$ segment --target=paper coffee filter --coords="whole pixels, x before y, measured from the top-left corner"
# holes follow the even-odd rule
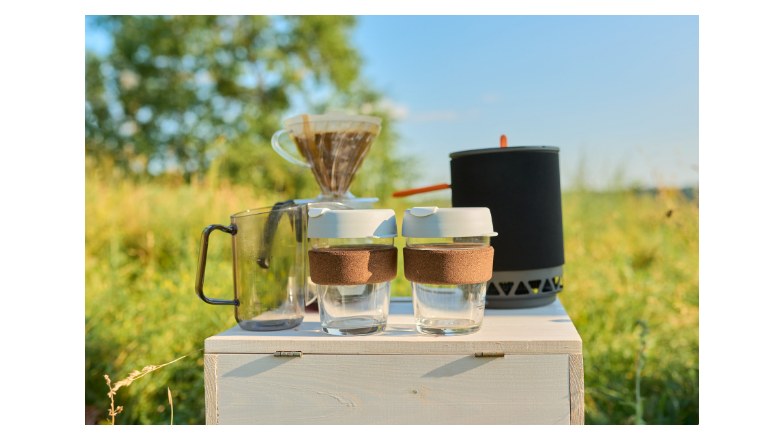
[[[381,126],[382,118],[363,115],[348,115],[340,111],[331,111],[321,115],[309,115],[311,114],[298,115],[284,120],[285,126],[289,129],[295,129],[291,126],[304,123],[305,119],[312,124],[331,122],[342,123],[340,122],[351,123],[363,123]]]
[[[347,115],[342,112],[329,112],[323,115],[298,115],[284,121],[290,137],[297,146],[298,151],[309,165],[324,196],[343,197],[349,190],[358,170],[381,129],[381,118],[361,115],[357,116]]]

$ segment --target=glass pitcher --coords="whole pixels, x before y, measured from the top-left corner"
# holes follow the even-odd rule
[[[306,227],[308,205],[295,203],[289,201],[270,207],[245,211],[232,215],[230,226],[210,225],[203,231],[196,284],[196,293],[205,302],[212,305],[234,305],[236,320],[242,329],[253,331],[270,331],[288,329],[299,325],[303,321],[305,306],[316,299],[307,288],[307,244]],[[203,285],[209,239],[210,233],[216,230],[231,234],[232,240],[234,284],[234,300],[214,299],[204,296]]]

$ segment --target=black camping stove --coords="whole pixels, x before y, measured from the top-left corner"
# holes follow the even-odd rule
[[[550,304],[563,289],[564,249],[559,168],[559,148],[543,146],[480,149],[451,153],[451,172],[452,206],[457,207],[488,207],[491,211],[494,227],[499,236],[490,239],[495,253],[492,279],[487,283],[487,308],[494,309],[526,308]]]

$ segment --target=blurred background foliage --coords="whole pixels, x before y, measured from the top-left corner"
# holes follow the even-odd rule
[[[400,217],[411,204],[449,206],[448,194],[391,200],[390,192],[407,186],[416,172],[416,161],[398,153],[394,121],[380,103],[382,96],[359,76],[362,60],[348,39],[355,19],[346,17],[104,17],[98,21],[113,33],[114,47],[105,58],[86,53],[85,122],[86,223],[85,228],[85,411],[105,421],[109,404],[104,373],[116,382],[135,369],[164,363],[203,346],[204,339],[235,325],[230,309],[205,305],[192,293],[200,231],[210,223],[228,223],[230,214],[294,197],[314,197],[319,191],[309,171],[286,162],[271,150],[269,140],[284,118],[302,112],[319,113],[331,108],[383,117],[385,126],[351,189],[357,196],[377,196]],[[604,424],[695,424],[699,422],[699,192],[688,195],[671,189],[644,191],[620,188],[600,193],[587,190],[578,184],[563,195],[566,266],[564,293],[560,296],[584,341],[586,422]],[[203,354],[198,353],[152,373],[119,390],[115,403],[124,407],[117,424],[169,424],[167,387],[172,389],[175,424],[204,424]],[[209,249],[205,291],[214,297],[231,298],[231,242],[216,237]],[[635,374],[642,344],[639,319],[648,327],[644,365],[640,372],[641,400],[635,398]],[[394,296],[409,295],[409,284],[400,276],[393,283]]]
[[[98,17],[97,24],[111,31],[114,45],[110,53],[102,58],[91,52],[86,53],[86,97],[85,132],[86,156],[95,160],[109,160],[128,178],[159,177],[188,183],[210,171],[235,183],[248,183],[260,191],[300,197],[317,196],[318,190],[309,170],[292,166],[274,153],[269,144],[272,134],[283,127],[282,120],[297,108],[310,114],[339,109],[384,117],[384,127],[353,186],[353,194],[388,194],[404,184],[412,158],[405,158],[395,150],[396,133],[393,121],[381,104],[381,96],[359,77],[361,58],[349,40],[356,19],[346,16],[269,17],[160,16]]]

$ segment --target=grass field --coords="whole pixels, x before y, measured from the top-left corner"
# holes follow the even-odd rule
[[[699,216],[698,202],[685,200],[679,192],[661,191],[654,195],[631,192],[595,193],[578,191],[563,194],[565,246],[566,254],[565,289],[560,297],[583,339],[586,395],[586,422],[596,424],[628,424],[636,421],[651,424],[695,424],[699,422]],[[272,193],[263,198],[249,188],[211,181],[190,184],[132,183],[91,170],[86,176],[85,299],[85,403],[105,412],[109,404],[104,373],[116,381],[147,365],[162,364],[204,346],[202,340],[235,324],[231,308],[205,305],[192,292],[201,229],[211,223],[229,223],[229,215],[246,209],[270,205],[286,198]],[[117,424],[170,424],[168,388],[172,391],[175,424],[204,424],[203,354],[198,353],[150,374],[119,390],[115,402],[125,408],[117,418]],[[209,252],[205,291],[211,297],[231,298],[232,294],[230,243],[226,235],[214,235]],[[644,328],[648,330],[639,378],[641,400],[636,400],[636,374]],[[396,210],[400,220],[409,200],[390,200],[383,205]],[[408,284],[401,275],[393,284],[394,295],[408,295]]]

